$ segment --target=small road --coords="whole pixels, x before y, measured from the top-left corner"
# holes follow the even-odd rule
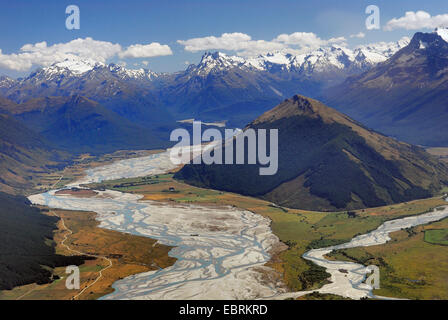
[[[58,180],[58,181],[55,182],[50,188],[51,190],[54,189],[57,184],[63,179],[64,175],[62,174]]]
[[[63,218],[58,215],[52,211],[52,214],[60,219],[63,227],[68,233],[65,234],[63,239],[60,244],[65,247],[69,251],[74,253],[78,255],[82,255],[106,260],[110,264],[103,269],[99,271],[98,277],[91,283],[87,286],[82,289],[81,291],[71,298],[71,300],[75,300],[87,290],[100,280],[103,276],[103,272],[111,267],[112,267],[113,263],[110,259],[104,256],[88,254],[71,248],[65,243],[69,236],[73,234],[72,230],[67,227]],[[34,288],[26,292],[20,296],[16,298],[17,301],[21,299],[39,287],[35,286]],[[60,179],[56,184],[62,179],[62,175]]]
[[[61,240],[61,245],[71,252],[75,253],[75,254],[87,256],[106,260],[109,264],[108,266],[103,269],[99,271],[99,274],[97,278],[91,283],[87,286],[82,289],[79,293],[72,297],[72,300],[75,300],[87,290],[100,280],[103,276],[103,272],[113,266],[113,264],[112,260],[104,256],[90,254],[86,253],[71,248],[64,242],[69,238],[67,237],[73,234],[73,233],[71,229],[70,229],[66,227],[64,219],[52,211],[52,214],[60,219],[63,227],[68,233],[64,235],[64,237],[62,241]]]

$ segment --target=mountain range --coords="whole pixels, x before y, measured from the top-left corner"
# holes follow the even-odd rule
[[[318,101],[297,94],[261,116],[249,124],[245,129],[278,129],[278,172],[271,176],[259,176],[259,164],[221,165],[190,164],[183,167],[174,177],[194,185],[259,197],[287,207],[321,211],[330,211],[358,209],[408,201],[414,199],[429,197],[448,184],[448,166],[440,162],[422,149],[379,134]]]
[[[448,131],[446,125],[448,118],[448,29],[438,29],[432,33],[416,33],[409,45],[400,50],[388,60],[375,66],[367,72],[349,78],[339,85],[324,92],[322,100],[330,104],[341,111],[369,126],[384,133],[414,144],[429,146],[448,146]]]
[[[108,65],[89,60],[73,59],[57,62],[50,66],[37,70],[23,79],[0,78],[0,94],[17,103],[21,103],[33,98],[52,96],[67,96],[80,95],[95,101],[133,122],[154,126],[160,126],[162,132],[176,120],[194,117],[207,121],[227,120],[230,125],[241,126],[286,98],[299,92],[306,95],[317,96],[324,87],[343,81],[349,75],[358,74],[389,58],[395,52],[407,44],[408,40],[404,38],[396,43],[380,43],[375,45],[358,47],[353,50],[339,46],[333,46],[298,55],[277,52],[250,58],[231,56],[219,52],[205,53],[198,65],[190,65],[186,70],[170,74],[158,74],[145,69],[132,70],[113,64]]]

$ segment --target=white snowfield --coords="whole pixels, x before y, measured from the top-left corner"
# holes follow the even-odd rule
[[[113,286],[116,290],[102,299],[282,299],[302,296],[310,292],[286,292],[284,284],[273,275],[275,271],[263,265],[270,259],[269,251],[279,244],[279,240],[271,231],[270,220],[254,213],[232,207],[207,207],[187,204],[183,205],[150,201],[141,201],[142,196],[106,190],[91,198],[79,198],[68,195],[56,195],[54,190],[46,193],[30,196],[30,202],[56,208],[98,212],[97,218],[100,222],[100,227],[155,238],[159,243],[174,246],[169,254],[179,260],[172,266],[164,269],[134,275],[118,281]],[[416,216],[386,222],[374,231],[357,237],[345,244],[306,252],[303,257],[327,269],[331,276],[331,283],[315,291],[334,294],[355,299],[372,296],[371,288],[363,282],[366,276],[366,267],[353,263],[325,260],[324,255],[334,250],[339,249],[383,244],[390,240],[389,233],[402,229],[435,221],[448,217],[448,208]],[[161,174],[176,167],[170,160],[170,150],[160,154],[120,161],[87,171],[87,176],[71,186],[105,180]]]

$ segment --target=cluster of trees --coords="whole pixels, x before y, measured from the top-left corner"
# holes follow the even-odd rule
[[[306,261],[306,262],[309,268],[305,271],[300,274],[299,276],[299,280],[302,284],[302,290],[306,290],[311,289],[317,285],[317,284],[321,284],[327,280],[327,279],[332,276],[327,272],[325,268],[317,265],[307,260]]]

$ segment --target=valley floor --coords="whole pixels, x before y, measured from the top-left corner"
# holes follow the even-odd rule
[[[173,179],[171,173],[137,178],[121,179],[88,185],[96,189],[108,189],[143,195],[145,200],[173,203],[194,204],[211,207],[227,205],[250,211],[271,219],[273,233],[285,244],[274,247],[271,251],[271,259],[266,265],[277,271],[288,288],[292,291],[314,291],[327,282],[328,275],[324,269],[304,260],[301,256],[310,249],[324,247],[346,242],[357,235],[369,232],[388,220],[423,213],[447,203],[440,197],[416,201],[378,208],[359,210],[350,214],[346,212],[329,213],[305,211],[278,207],[269,202],[236,194],[194,187]],[[94,213],[62,210],[51,210],[50,214],[55,213],[64,219],[67,228],[73,231],[73,235],[69,235],[65,244],[74,249],[83,252],[110,258],[114,265],[104,272],[104,277],[81,295],[79,299],[96,299],[113,291],[111,285],[117,280],[130,275],[171,265],[175,260],[168,257],[169,246],[155,245],[155,240],[110,230],[98,228]],[[13,290],[0,292],[0,299],[70,299],[78,293],[65,290],[65,268],[57,268],[54,273],[62,278],[44,286],[30,285],[16,288]],[[431,289],[428,285],[416,287],[416,283],[412,281],[404,281],[399,268],[382,268],[381,275],[399,281],[402,294],[387,289],[387,280],[383,281],[385,285],[378,294],[398,297],[423,298],[429,297]],[[403,258],[403,263],[407,259],[428,259],[434,263],[447,258],[446,252],[439,246],[426,242],[424,246],[434,246],[426,250],[405,250],[409,256]],[[87,286],[97,279],[99,272],[109,265],[103,257],[95,260],[87,261],[81,268],[82,284]],[[447,268],[432,273],[431,264],[427,263],[423,267],[431,281],[445,282],[448,274]],[[59,229],[55,237],[58,253],[71,254],[61,243],[67,232],[60,222]],[[325,295],[311,294],[299,299],[332,299],[338,297]],[[71,176],[79,178],[86,165],[81,168],[69,168],[64,172],[70,172]],[[395,241],[378,247],[386,248],[379,250],[386,255],[395,246]],[[436,297],[447,299],[446,295],[440,294]],[[408,244],[413,249],[414,242]],[[394,261],[401,261],[400,257]]]
[[[331,213],[315,212],[291,209],[274,206],[269,202],[258,199],[230,193],[194,187],[172,179],[172,174],[153,177],[117,180],[91,185],[91,187],[111,189],[144,195],[145,200],[181,203],[195,203],[203,205],[230,205],[260,214],[272,220],[272,230],[287,246],[286,250],[279,250],[273,253],[272,259],[267,265],[273,268],[283,275],[283,279],[291,291],[315,290],[326,283],[328,275],[323,268],[318,267],[304,260],[302,256],[306,251],[312,248],[319,248],[346,242],[357,235],[366,233],[376,228],[385,221],[425,213],[436,207],[447,205],[442,197],[420,200],[378,208],[374,208],[356,211],[350,217],[347,212]],[[433,264],[446,257],[445,252],[441,250],[433,249]],[[448,270],[436,276],[442,278],[448,275]],[[311,294],[300,299],[316,299]],[[387,295],[385,291],[380,291],[378,295]],[[385,275],[392,270],[384,270]]]

